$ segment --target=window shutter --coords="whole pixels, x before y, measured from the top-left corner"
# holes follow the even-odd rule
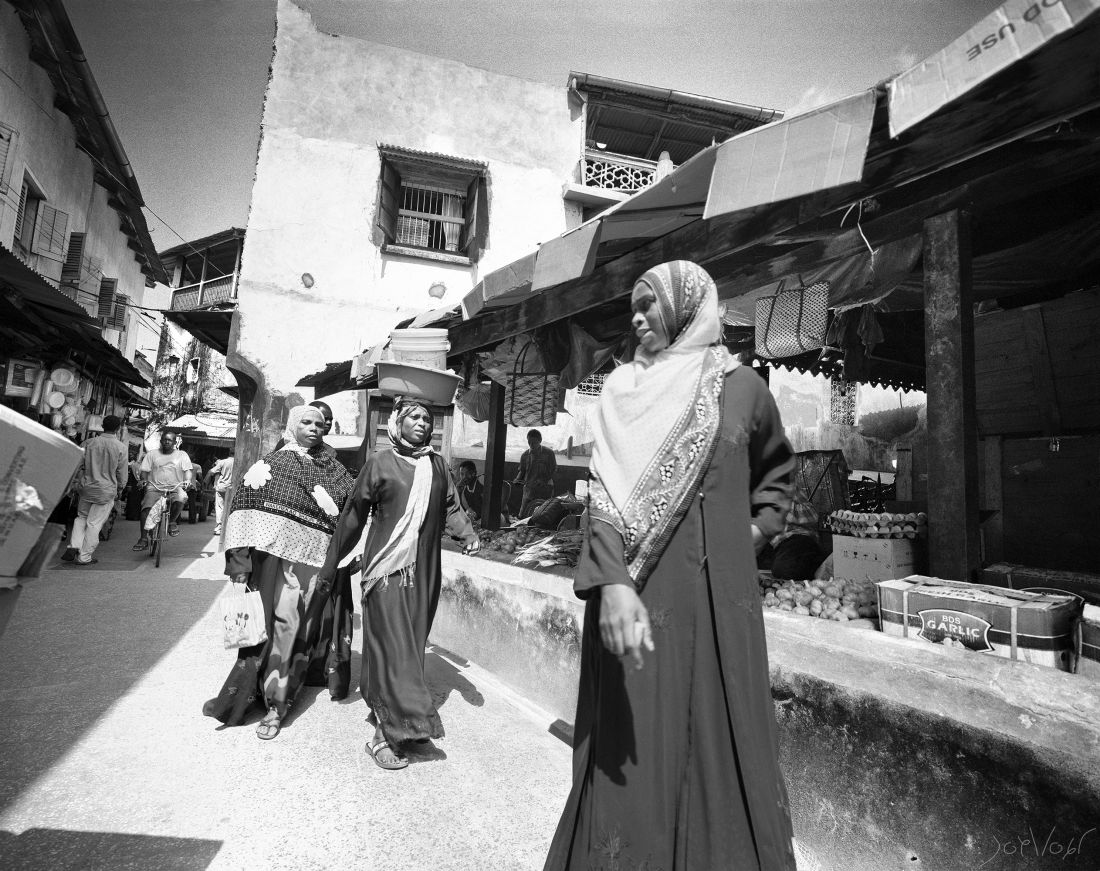
[[[20,242],[22,237],[24,219],[28,193],[28,185],[25,179],[22,185],[16,218],[14,237],[15,242]]]
[[[4,127],[0,126],[0,189],[4,189],[7,177],[8,161],[10,155],[14,137],[13,131]]]
[[[129,302],[129,297],[124,294],[115,294],[113,314],[109,321],[108,325],[123,332],[126,328],[126,319]]]
[[[71,233],[69,239],[69,243],[61,275],[61,282],[69,284],[79,284],[81,276],[81,270],[83,262],[83,253],[85,237],[85,233]]]
[[[386,240],[393,243],[396,238],[396,225],[401,196],[401,180],[400,175],[394,166],[383,157],[381,167],[379,186],[379,204],[377,220],[377,225],[382,231]]]
[[[117,279],[107,278],[102,278],[100,282],[98,302],[98,318],[105,324],[112,320],[117,284]]]
[[[44,203],[39,203],[38,217],[31,249],[37,253],[60,259],[64,257],[67,237],[68,215]]]
[[[481,235],[483,234],[485,222],[481,207],[482,195],[482,176],[477,176],[472,179],[467,189],[466,199],[465,228],[463,247],[464,252],[471,261],[477,262],[482,246]]]

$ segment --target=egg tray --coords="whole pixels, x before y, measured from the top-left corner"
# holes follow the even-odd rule
[[[917,539],[925,537],[927,530],[927,515],[923,513],[856,512],[848,510],[842,510],[831,513],[826,520],[825,525],[832,533],[862,538],[874,538],[878,539],[895,538]]]

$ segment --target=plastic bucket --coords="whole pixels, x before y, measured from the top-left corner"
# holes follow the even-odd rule
[[[446,370],[447,353],[450,347],[447,329],[401,329],[391,331],[389,346],[395,361],[440,370]]]

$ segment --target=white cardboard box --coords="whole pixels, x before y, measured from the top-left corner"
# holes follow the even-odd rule
[[[834,535],[832,539],[833,551],[833,577],[849,580],[868,580],[877,581],[901,578],[914,574],[918,569],[918,542],[910,539],[885,538],[881,539]]]
[[[49,516],[60,500],[82,459],[82,448],[59,434],[4,406],[0,406],[0,577],[15,575],[34,546]]]

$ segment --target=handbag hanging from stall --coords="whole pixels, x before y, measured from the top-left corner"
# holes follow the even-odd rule
[[[547,371],[533,371],[534,360],[529,360],[529,353],[535,344],[529,341],[517,355],[512,372],[507,376],[506,393],[506,424],[516,427],[549,426],[555,424],[558,404],[558,374]],[[540,362],[536,365],[541,370],[543,365],[536,349],[534,354]]]
[[[250,647],[262,643],[267,640],[265,613],[260,592],[256,590],[249,590],[238,592],[234,590],[224,595],[219,601],[223,627],[223,644],[226,649]]]
[[[755,347],[757,355],[770,359],[789,357],[824,347],[826,342],[829,282],[821,281],[806,288],[800,280],[800,286],[793,290],[784,290],[785,282],[781,280],[773,296],[757,300],[755,306]]]

